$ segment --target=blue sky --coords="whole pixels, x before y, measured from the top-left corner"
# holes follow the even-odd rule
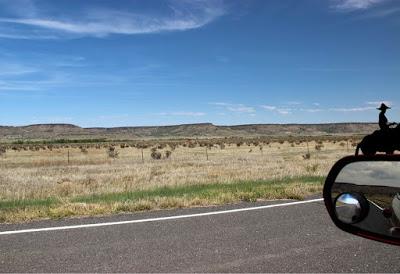
[[[109,126],[160,125],[205,122],[220,124],[275,123],[313,123],[359,121],[376,121],[378,112],[375,108],[384,100],[394,108],[387,113],[390,120],[400,121],[400,0],[248,0],[244,1],[202,0],[129,1],[31,0],[0,0],[0,125],[23,125],[37,123],[71,123],[86,127]]]

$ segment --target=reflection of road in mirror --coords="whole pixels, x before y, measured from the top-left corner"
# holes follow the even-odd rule
[[[390,219],[384,217],[383,212],[383,208],[379,207],[376,203],[369,201],[369,211],[367,217],[362,221],[354,225],[360,228],[365,230],[383,235],[390,236],[395,236],[391,234],[391,230],[393,227],[392,223],[391,223]]]
[[[358,193],[363,195],[368,201],[370,208],[368,215],[364,220],[354,225],[364,230],[388,236],[400,237],[400,162],[370,161],[351,163],[344,167],[338,175],[332,188],[332,201],[342,193]]]

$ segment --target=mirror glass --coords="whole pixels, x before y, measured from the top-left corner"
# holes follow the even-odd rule
[[[400,162],[378,161],[362,161],[351,163],[344,167],[339,173],[332,187],[332,203],[335,205],[337,218],[344,223],[353,225],[367,231],[387,236],[396,237],[400,237]]]
[[[363,210],[367,212],[368,208],[362,206],[362,203],[356,195],[349,193],[343,193],[338,196],[335,203],[336,216],[337,216],[339,220],[347,224],[352,224],[361,221],[365,214],[363,214]]]

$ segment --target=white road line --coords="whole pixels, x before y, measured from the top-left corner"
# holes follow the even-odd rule
[[[118,225],[139,223],[154,222],[168,220],[172,220],[198,217],[225,214],[240,212],[257,210],[278,207],[282,207],[294,205],[304,204],[318,202],[323,201],[323,198],[317,199],[302,201],[279,204],[275,204],[255,207],[242,208],[229,210],[219,211],[214,211],[202,213],[182,215],[163,217],[153,218],[134,220],[114,222],[97,223],[89,224],[76,225],[55,227],[39,228],[35,229],[26,229],[22,230],[6,231],[0,232],[0,235],[7,235],[27,233],[40,232],[75,229],[82,228],[88,228],[109,226]]]
[[[368,200],[369,202],[375,206],[380,210],[384,210],[385,209],[379,206],[379,205],[374,202],[370,200]]]

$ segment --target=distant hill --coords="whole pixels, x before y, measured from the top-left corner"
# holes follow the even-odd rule
[[[84,128],[70,124],[40,124],[14,127],[12,126],[0,126],[0,139],[4,141],[7,140],[32,139],[76,139],[89,138],[126,139],[151,138],[163,138],[226,137],[239,136],[243,137],[266,136],[279,136],[290,135],[294,136],[327,135],[340,135],[367,134],[372,132],[378,128],[377,123],[338,123],[316,124],[256,124],[225,126],[220,126],[209,123],[202,123],[200,124],[187,124],[167,126],[116,127],[112,128]]]

